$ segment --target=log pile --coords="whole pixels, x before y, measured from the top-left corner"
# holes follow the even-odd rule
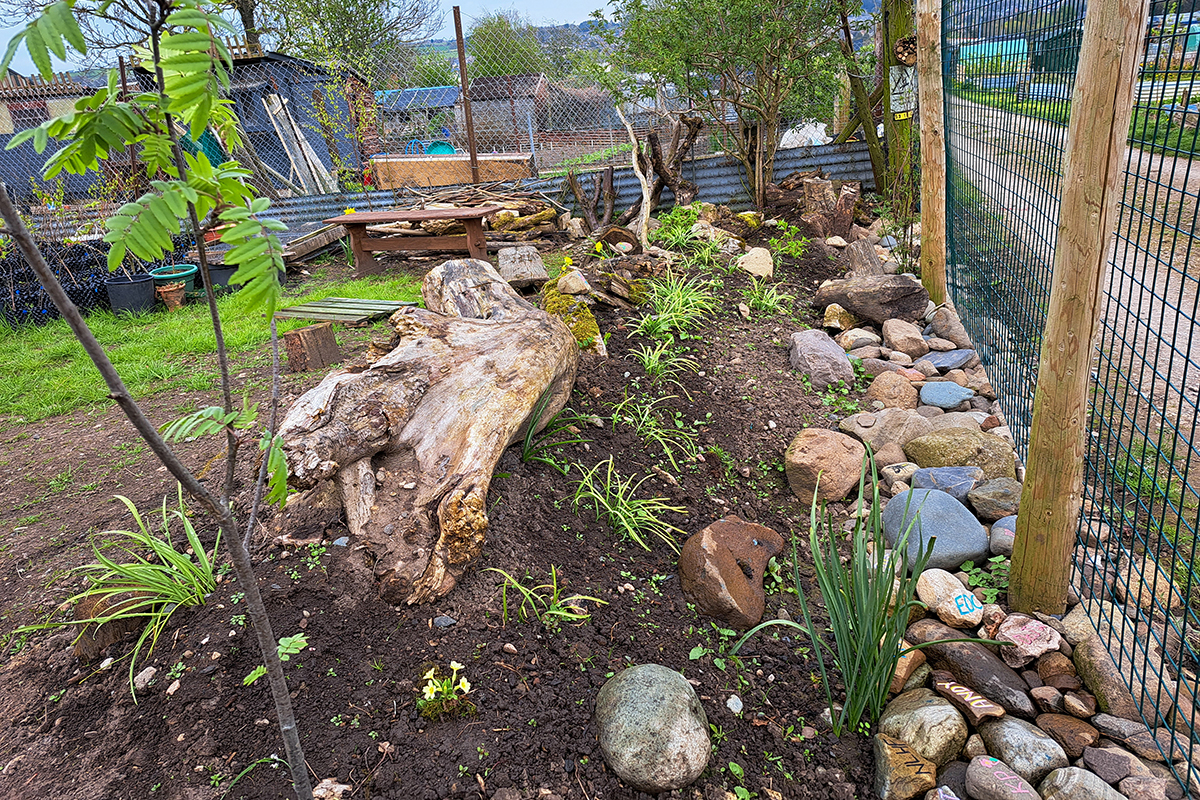
[[[373,576],[381,596],[393,604],[426,602],[446,594],[481,552],[488,525],[485,501],[494,468],[504,449],[523,438],[527,424],[540,428],[565,405],[575,379],[579,350],[567,325],[522,299],[487,262],[465,259],[448,261],[428,273],[421,288],[426,308],[405,307],[389,318],[394,332],[389,341],[372,346],[364,362],[338,369],[292,404],[281,425],[292,487],[309,491],[295,497],[289,509],[334,494],[344,511],[352,539],[349,558],[355,574]],[[530,419],[536,406],[541,409],[540,419]]]

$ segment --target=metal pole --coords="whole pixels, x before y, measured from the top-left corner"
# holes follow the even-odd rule
[[[532,169],[535,177],[537,172],[536,160],[535,141],[533,124],[532,119],[532,111],[527,112],[527,124],[530,147]]]
[[[457,46],[461,87],[467,133],[470,166],[473,185],[480,182],[477,151],[474,129],[466,64],[465,45],[462,31],[460,7],[455,5],[453,9]]]

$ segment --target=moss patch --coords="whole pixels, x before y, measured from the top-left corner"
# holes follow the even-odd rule
[[[579,344],[583,348],[591,346],[599,339],[600,333],[597,321],[589,306],[573,296],[563,294],[557,291],[557,278],[544,285],[542,307],[547,313],[560,317],[565,322]]]

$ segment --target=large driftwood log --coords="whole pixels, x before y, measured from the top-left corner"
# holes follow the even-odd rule
[[[579,350],[564,322],[539,310],[516,294],[488,263],[467,258],[446,262],[426,275],[422,290],[426,308],[406,307],[391,316],[395,347],[367,366],[337,370],[295,402],[281,423],[292,486],[305,489],[327,480],[337,485],[353,540],[350,552],[379,580],[381,596],[393,604],[426,602],[449,592],[468,564],[480,555],[487,526],[486,497],[493,470],[504,449],[523,438],[528,423],[541,427],[565,405],[575,380]],[[539,420],[530,420],[534,407],[547,391],[551,396]]]

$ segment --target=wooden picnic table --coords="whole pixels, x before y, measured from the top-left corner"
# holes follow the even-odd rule
[[[437,250],[466,250],[472,258],[486,259],[486,243],[482,223],[483,218],[502,210],[500,206],[478,207],[442,209],[402,209],[351,213],[324,220],[327,225],[343,225],[348,232],[357,275],[379,274],[383,269],[372,255],[372,251]],[[404,222],[416,223],[434,220],[455,220],[464,222],[467,234],[456,236],[422,236],[400,235],[387,237],[369,236],[367,226],[383,225]]]

